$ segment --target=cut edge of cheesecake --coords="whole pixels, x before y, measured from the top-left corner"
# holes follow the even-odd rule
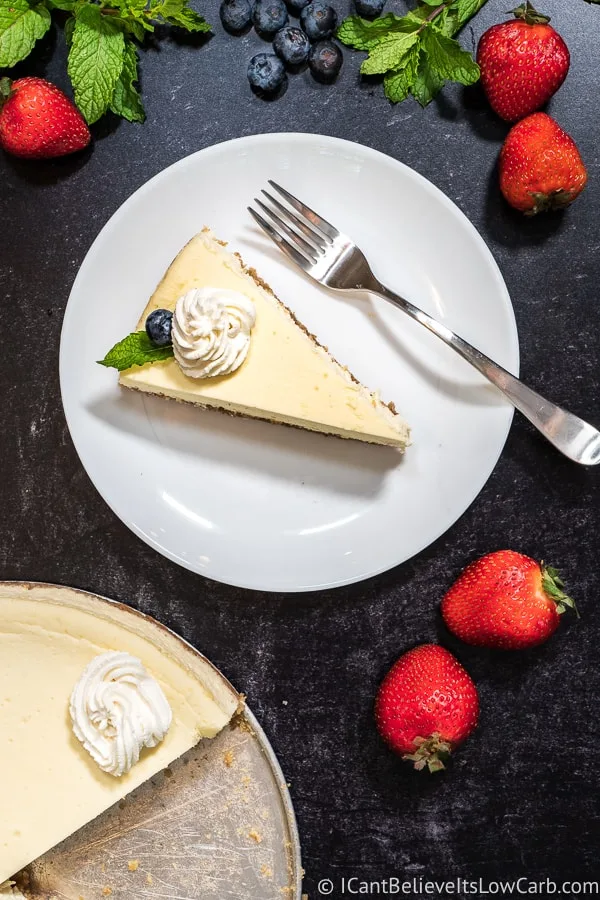
[[[172,262],[148,302],[137,324],[137,330],[143,330],[147,316],[162,305],[161,290],[174,271],[177,264],[182,257],[196,242],[202,241],[208,251],[222,253],[228,267],[236,275],[246,280],[287,318],[322,359],[358,396],[366,404],[365,411],[374,410],[380,423],[380,434],[337,427],[321,422],[289,415],[282,411],[275,412],[254,407],[248,408],[223,398],[216,399],[209,396],[176,396],[176,391],[170,392],[167,386],[148,383],[140,375],[140,371],[155,367],[178,366],[174,360],[133,367],[121,373],[119,378],[120,384],[124,387],[191,404],[206,409],[214,408],[229,414],[268,421],[274,424],[284,424],[327,435],[396,447],[403,451],[410,445],[410,427],[397,411],[394,403],[381,401],[378,393],[370,390],[345,366],[340,363],[281,300],[255,269],[246,264],[239,253],[227,250],[227,242],[218,239],[209,227],[205,227],[186,244]],[[183,376],[187,382],[197,381]],[[171,298],[173,307],[178,298]],[[225,378],[235,378],[235,372]],[[201,379],[206,382],[219,379]]]

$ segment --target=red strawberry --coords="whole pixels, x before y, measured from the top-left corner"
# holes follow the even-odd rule
[[[587,181],[587,172],[575,142],[551,117],[544,113],[535,113],[512,127],[501,150],[499,161],[500,189],[510,205],[528,215],[534,215],[540,212],[566,207],[576,199],[583,190]]]
[[[570,60],[569,50],[561,36],[549,25],[550,19],[536,12],[531,3],[526,2],[513,11],[516,19],[493,26],[482,37],[478,46],[477,61],[481,70],[481,81],[491,106],[497,114],[507,121],[516,121],[543,107],[562,84],[569,70]]]
[[[377,727],[384,740],[404,759],[412,761],[417,771],[427,767],[431,773],[445,768],[444,763],[454,748],[463,742],[472,732],[477,724],[479,709],[478,694],[473,681],[452,654],[439,645],[425,644],[412,649],[399,658],[383,680],[376,699],[375,714]]]
[[[558,627],[561,614],[568,608],[576,609],[574,601],[564,593],[564,585],[557,571],[515,551],[503,550],[487,555],[469,565],[443,598],[441,606],[442,615],[449,630],[468,644],[504,649],[522,649],[536,646],[546,641]]]
[[[91,137],[87,124],[73,103],[54,85],[38,77],[25,77],[12,83],[6,78],[0,79],[0,146],[9,153],[22,158],[45,159],[62,156],[81,150],[89,144]]]

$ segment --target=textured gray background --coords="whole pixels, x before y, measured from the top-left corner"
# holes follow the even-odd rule
[[[478,877],[598,877],[597,718],[599,675],[597,566],[599,471],[580,469],[560,458],[518,417],[503,456],[481,496],[448,534],[414,560],[372,581],[333,592],[299,596],[262,595],[221,586],[186,572],[157,555],[119,523],[90,484],[72,448],[61,409],[57,368],[60,326],[70,287],[85,253],[105,221],[134,190],[159,170],[197,149],[240,135],[280,130],[324,132],[368,144],[414,167],[454,199],[485,237],[501,267],[513,299],[521,337],[523,377],[557,401],[599,423],[600,240],[597,212],[600,190],[597,37],[600,32],[600,9],[579,0],[543,0],[573,52],[571,76],[551,104],[551,112],[576,138],[591,175],[588,191],[567,214],[528,222],[504,207],[496,188],[494,164],[506,128],[488,112],[478,89],[450,88],[424,112],[412,102],[390,107],[378,86],[358,83],[359,54],[346,53],[343,74],[335,87],[317,86],[307,73],[294,77],[284,98],[268,104],[252,96],[245,79],[246,61],[263,42],[253,34],[237,40],[222,34],[215,0],[207,0],[205,12],[216,34],[203,48],[170,35],[143,54],[143,86],[149,121],[142,127],[107,119],[95,128],[94,150],[70,161],[33,165],[0,157],[0,292],[2,299],[0,478],[0,577],[64,582],[123,600],[156,616],[202,649],[247,696],[273,743],[289,780],[302,834],[307,888],[312,899],[319,877],[415,875]],[[461,568],[474,556],[506,545],[552,562],[562,569],[583,613],[581,623],[566,624],[548,645],[533,653],[497,655],[457,646],[439,626],[435,604]],[[377,684],[391,662],[410,644],[439,637],[468,665],[482,693],[482,725],[445,776],[416,777],[381,746],[372,724],[372,701]],[[66,87],[62,32],[53,32],[22,72],[44,74]],[[462,37],[468,46],[511,5],[491,0]]]

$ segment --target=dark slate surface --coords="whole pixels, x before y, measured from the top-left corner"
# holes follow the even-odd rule
[[[60,325],[71,284],[88,247],[110,215],[146,179],[190,152],[235,136],[268,131],[319,131],[366,143],[414,167],[453,198],[480,230],[498,260],[512,295],[521,336],[523,377],[556,400],[599,423],[600,240],[597,215],[600,181],[597,43],[600,9],[579,0],[544,0],[573,52],[572,73],[550,110],[577,140],[590,172],[590,189],[566,215],[526,222],[499,200],[493,167],[505,129],[487,110],[478,90],[449,89],[425,112],[410,102],[391,108],[377,86],[358,83],[359,55],[346,54],[343,76],[334,88],[318,86],[306,73],[293,79],[284,99],[268,104],[252,96],[245,79],[246,60],[262,43],[253,33],[237,41],[222,34],[213,0],[206,13],[215,24],[215,37],[202,48],[170,35],[143,55],[143,85],[149,120],[142,128],[110,120],[96,127],[93,152],[56,164],[29,165],[0,157],[2,352],[0,360],[2,426],[0,573],[2,577],[60,582],[100,592],[152,613],[198,646],[244,691],[271,739],[290,782],[301,831],[308,896],[316,898],[318,880],[341,877],[435,876],[439,878],[598,878],[597,695],[600,686],[598,636],[600,621],[597,572],[600,472],[582,470],[560,458],[517,418],[502,458],[477,502],[444,537],[413,561],[375,580],[333,592],[300,596],[263,595],[221,586],[186,572],[157,555],[116,520],[87,479],[71,446],[61,408],[57,370]],[[458,646],[439,627],[435,605],[456,574],[473,556],[506,545],[560,565],[582,610],[582,622],[568,625],[538,652],[499,656]],[[415,643],[438,638],[454,649],[476,678],[482,698],[481,726],[446,775],[430,779],[414,775],[381,746],[371,722],[372,699],[380,678],[398,654]],[[66,87],[62,35],[53,32],[23,71],[42,73]],[[504,0],[491,0],[463,36],[467,45],[506,11]]]

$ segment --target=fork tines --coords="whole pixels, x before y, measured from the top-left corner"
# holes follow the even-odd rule
[[[282,251],[303,269],[308,270],[335,240],[340,234],[332,225],[274,181],[269,180],[269,185],[288,203],[287,207],[266,190],[261,190],[270,205],[265,204],[262,200],[255,198],[255,203],[271,222],[251,207],[247,208],[257,223]]]

